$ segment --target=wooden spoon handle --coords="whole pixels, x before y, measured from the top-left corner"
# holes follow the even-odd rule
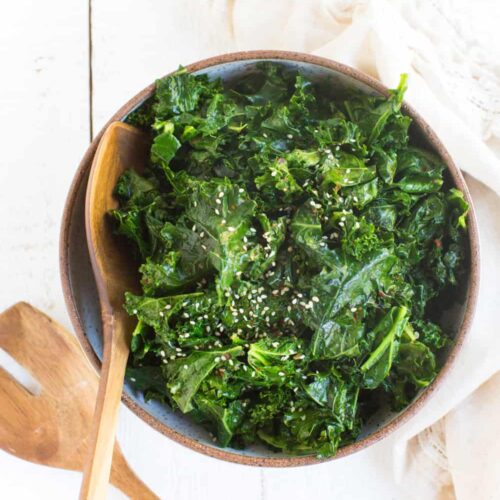
[[[124,457],[117,442],[114,449],[113,459],[110,478],[110,482],[124,493],[131,499],[150,500],[158,500],[159,498],[156,494],[152,492],[132,470]]]
[[[89,455],[83,471],[83,479],[80,494],[80,500],[94,500],[106,498],[110,474],[118,415],[126,368],[129,352],[128,340],[130,332],[117,331],[125,327],[124,322],[116,320],[114,313],[103,312],[104,353],[97,399],[89,441]]]

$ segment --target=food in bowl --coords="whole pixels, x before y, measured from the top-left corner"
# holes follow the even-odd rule
[[[266,61],[230,85],[182,70],[157,82],[155,97],[129,116],[128,121],[151,132],[151,163],[143,175],[128,169],[115,187],[120,207],[111,213],[117,233],[127,238],[138,259],[143,295],[126,294],[125,307],[138,321],[132,337],[129,379],[148,398],[155,398],[193,417],[211,431],[218,445],[242,448],[258,442],[290,454],[313,454],[326,458],[357,438],[365,424],[387,400],[396,410],[404,407],[437,375],[439,352],[452,340],[439,325],[440,312],[455,300],[465,273],[467,204],[461,192],[447,184],[441,159],[414,144],[408,131],[412,120],[400,111],[406,79],[387,98],[328,86],[328,82],[314,83],[294,70]]]

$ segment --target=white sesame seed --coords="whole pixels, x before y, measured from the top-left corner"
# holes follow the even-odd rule
[[[163,350],[160,351],[160,356],[165,357],[165,351]]]
[[[162,311],[160,311],[159,314],[160,317],[164,317],[164,312]]]
[[[219,198],[223,198],[224,194],[224,193],[222,190],[218,195]]]
[[[357,310],[357,308],[356,307],[352,307],[351,310],[351,312],[356,312]]]
[[[294,138],[293,137],[293,135],[291,134],[287,134],[287,138],[290,139]]]
[[[274,177],[278,174],[277,173],[276,171],[272,171],[271,174],[272,177]]]
[[[172,306],[169,304],[168,303],[165,307],[166,311],[167,310],[171,309]]]
[[[239,193],[243,194],[245,191],[243,188],[239,188]]]
[[[313,302],[319,303],[320,301],[319,297],[315,296],[313,296],[312,299]]]
[[[183,350],[181,348],[177,347],[176,350],[177,352],[181,352]]]
[[[283,377],[286,375],[284,374],[286,373],[282,372],[277,373],[279,374],[279,376]]]
[[[188,365],[186,364],[182,367],[186,370],[188,369]]]
[[[361,228],[360,227],[360,223],[357,221],[356,220],[355,227],[357,229]]]
[[[232,226],[228,226],[228,228],[227,228],[229,232],[234,232],[235,230],[236,229]]]
[[[216,201],[216,204],[220,205],[221,204],[221,200],[218,198],[214,201]]]
[[[206,251],[207,249],[206,245],[203,244],[201,245],[202,249]]]
[[[342,222],[339,222],[339,226],[344,227],[345,223],[344,225],[344,222],[340,221]]]
[[[351,171],[351,169],[349,168],[348,169],[347,167],[346,172],[348,175]]]

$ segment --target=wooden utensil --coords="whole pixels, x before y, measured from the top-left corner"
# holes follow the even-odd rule
[[[104,349],[100,381],[89,446],[90,453],[84,471],[84,475],[80,495],[81,499],[99,499],[104,497],[109,477],[114,439],[126,365],[129,353],[130,337],[135,323],[123,310],[124,291],[138,289],[138,281],[136,267],[127,256],[128,252],[123,251],[107,222],[108,211],[118,206],[113,194],[116,182],[126,168],[143,169],[148,158],[149,146],[147,136],[137,129],[120,122],[115,122],[110,125],[102,137],[94,159],[87,189],[86,208],[85,214],[87,239],[91,261],[97,285],[102,315]]]
[[[0,366],[0,448],[20,458],[39,464],[72,470],[82,470],[88,447],[88,440],[98,385],[98,375],[88,362],[75,338],[52,319],[28,304],[20,302],[0,315],[0,346],[35,378],[43,386],[39,395],[33,395]],[[110,482],[132,499],[156,499],[156,495],[136,476],[127,463],[118,445],[115,441]]]

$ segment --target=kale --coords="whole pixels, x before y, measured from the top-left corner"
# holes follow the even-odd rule
[[[332,456],[338,448],[356,439],[364,425],[387,399],[396,410],[409,404],[420,389],[432,382],[439,368],[438,351],[451,342],[451,334],[439,327],[439,313],[448,306],[465,273],[467,204],[461,192],[449,186],[441,159],[411,142],[410,119],[400,111],[407,79],[386,98],[343,89],[335,92],[275,63],[262,63],[257,70],[226,87],[223,82],[182,70],[157,82],[156,95],[129,117],[130,122],[150,132],[152,141],[150,166],[140,175],[131,168],[120,177],[115,192],[120,207],[110,213],[118,234],[125,237],[137,257],[143,295],[126,294],[125,309],[138,320],[132,338],[128,377],[139,391],[187,414],[209,430],[221,446],[244,447],[259,442],[287,453]]]

